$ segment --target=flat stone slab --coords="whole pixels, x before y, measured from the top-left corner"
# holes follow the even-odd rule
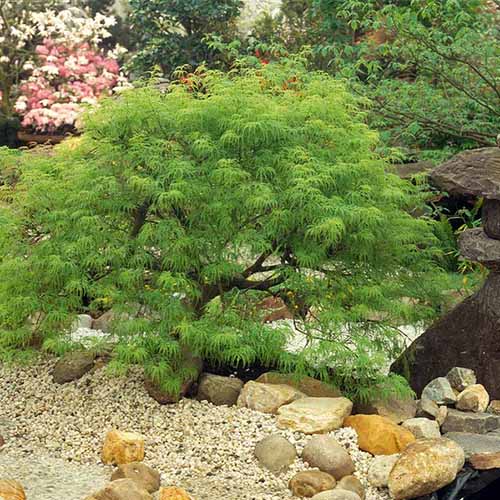
[[[500,240],[491,238],[488,236],[482,228],[475,228],[464,231],[459,238],[459,243],[461,254],[465,257],[473,261],[485,264],[500,264]]]
[[[466,459],[469,459],[472,455],[486,453],[500,453],[500,434],[496,435],[484,434],[479,434],[463,432],[449,432],[443,436],[452,440],[453,440],[463,448],[465,453]]]
[[[500,199],[500,149],[496,147],[489,147],[465,151],[455,156],[432,171],[431,176],[432,180],[443,190],[455,195],[461,195],[482,196],[492,199]]]
[[[446,419],[443,424],[442,429],[443,433],[457,432],[461,433],[484,434],[496,430],[500,428],[500,416],[487,413],[481,413],[465,412],[450,408]]]

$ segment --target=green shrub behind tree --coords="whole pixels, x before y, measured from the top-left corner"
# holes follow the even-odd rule
[[[438,250],[430,219],[412,217],[410,212],[423,201],[416,187],[398,178],[374,152],[378,135],[369,129],[355,99],[342,83],[322,73],[307,72],[297,60],[227,74],[203,70],[172,86],[165,95],[149,88],[131,90],[106,101],[86,116],[83,136],[58,146],[50,156],[25,154],[9,204],[0,207],[0,301],[1,349],[10,350],[29,346],[35,336],[53,351],[67,346],[64,333],[77,313],[112,307],[128,316],[114,325],[119,340],[112,365],[119,370],[131,363],[143,364],[148,375],[174,393],[186,374],[179,362],[184,345],[213,364],[237,367],[259,364],[285,371],[317,375],[359,395],[381,383],[398,388],[399,380],[384,377],[379,368],[401,347],[399,325],[432,320],[438,306],[445,277],[437,262]],[[281,297],[294,313],[305,342],[297,354],[283,349],[293,335],[288,325],[274,328],[263,324],[256,303],[269,296]],[[35,334],[26,319],[38,317]]]

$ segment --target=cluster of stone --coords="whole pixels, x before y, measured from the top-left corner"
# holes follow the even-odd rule
[[[429,381],[455,366],[467,366],[473,369],[491,396],[500,400],[500,352],[498,348],[500,328],[500,149],[492,147],[473,150],[463,152],[436,168],[431,175],[433,182],[448,194],[484,198],[482,213],[482,227],[466,230],[461,236],[459,242],[461,252],[464,257],[481,264],[490,270],[489,276],[480,290],[457,306],[420,336],[393,366],[391,370],[409,377],[413,389],[419,393]]]

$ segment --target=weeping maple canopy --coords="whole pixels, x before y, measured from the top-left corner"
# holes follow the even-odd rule
[[[128,319],[116,322],[115,369],[135,362],[167,390],[175,391],[190,369],[183,367],[181,351],[185,345],[211,362],[237,366],[257,363],[289,371],[312,373],[358,389],[384,380],[379,369],[400,346],[399,325],[432,319],[439,302],[444,276],[439,267],[432,220],[412,217],[411,210],[421,205],[423,199],[417,188],[398,178],[375,152],[378,136],[365,125],[365,117],[342,83],[320,72],[306,72],[297,61],[224,73],[202,70],[171,85],[165,94],[154,88],[134,89],[107,100],[86,116],[83,136],[56,147],[51,155],[25,153],[17,159],[18,176],[0,216],[0,324],[3,350],[29,344],[34,333],[25,320],[42,311],[35,332],[51,350],[70,345],[65,333],[75,314],[112,308],[125,311]],[[281,297],[295,314],[300,334],[293,334],[289,324],[273,327],[263,324],[255,303],[270,295]],[[285,349],[293,335],[301,347]]]

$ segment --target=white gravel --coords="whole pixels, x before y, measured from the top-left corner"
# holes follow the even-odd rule
[[[50,372],[55,360],[46,359],[34,363],[28,368],[0,366],[0,433],[7,443],[0,452],[0,478],[18,479],[25,487],[30,500],[80,500],[100,487],[110,475],[111,469],[100,463],[100,451],[106,432],[112,428],[139,432],[146,437],[146,463],[160,471],[163,486],[175,485],[185,488],[195,500],[284,500],[292,497],[286,485],[295,472],[308,468],[299,458],[286,474],[275,475],[261,468],[253,456],[254,445],[264,437],[277,432],[293,442],[300,453],[309,436],[277,429],[275,417],[243,408],[216,406],[186,399],[175,405],[160,406],[144,391],[140,370],[132,371],[127,378],[110,378],[103,369],[86,375],[79,381],[61,386],[52,383]],[[367,488],[366,500],[389,500],[388,491],[368,487],[366,476],[372,457],[358,449],[354,430],[346,428],[331,433],[349,450],[357,469],[356,474]]]

